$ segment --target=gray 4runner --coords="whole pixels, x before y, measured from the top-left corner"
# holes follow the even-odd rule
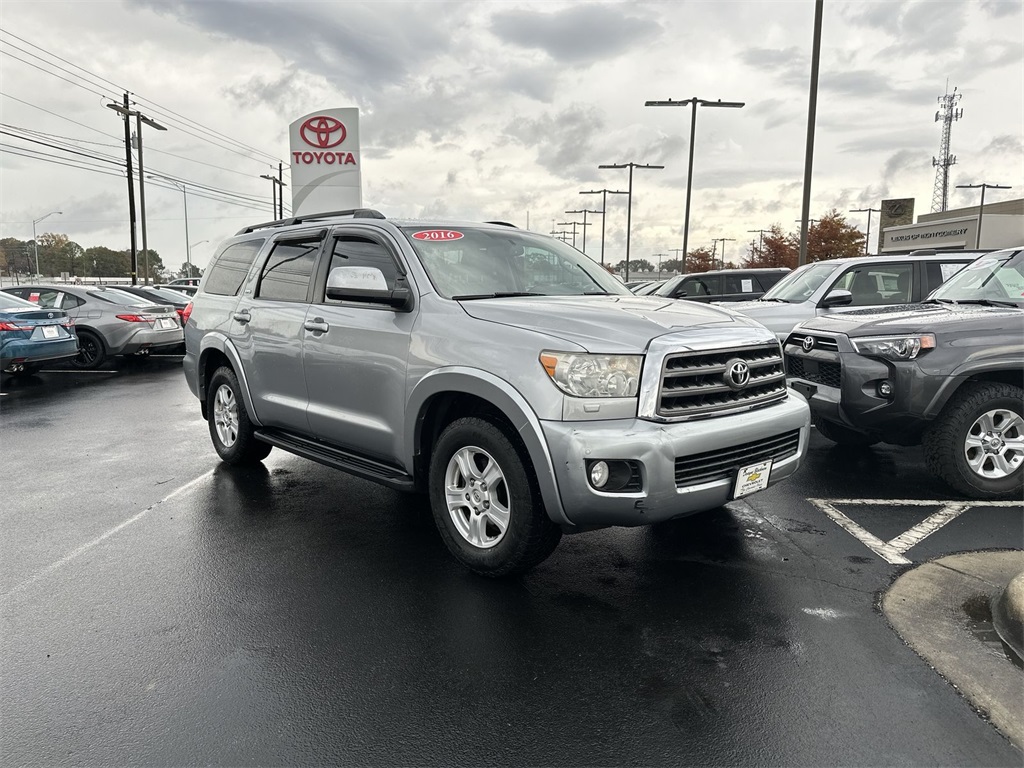
[[[557,240],[505,225],[390,220],[369,209],[285,220],[246,228],[220,246],[196,293],[186,324],[185,377],[202,407],[216,451],[230,465],[261,461],[274,446],[397,489],[426,491],[440,535],[454,556],[476,573],[498,576],[526,570],[551,554],[563,532],[650,524],[717,507],[795,473],[806,450],[810,420],[806,402],[786,387],[781,348],[774,334],[748,318],[704,305],[633,295],[592,260]]]
[[[902,445],[922,444],[929,468],[961,493],[974,498],[1021,497],[1024,490],[1024,249],[1011,249],[985,254],[956,274],[921,303],[906,306],[869,309],[817,318],[796,327],[784,346],[791,385],[808,398],[816,427],[826,438],[841,444],[865,446],[881,441]]]

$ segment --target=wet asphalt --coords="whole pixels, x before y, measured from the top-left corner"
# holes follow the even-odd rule
[[[814,435],[807,463],[794,479],[726,507],[656,528],[607,530],[565,537],[551,558],[523,578],[494,582],[467,574],[447,555],[424,502],[275,450],[262,467],[241,472],[219,464],[177,358],[152,358],[97,373],[53,372],[3,385],[0,395],[3,493],[0,508],[0,761],[7,765],[1021,765],[1022,755],[895,634],[877,607],[880,595],[907,566],[890,565],[829,519],[807,499],[877,499],[885,503],[848,508],[850,517],[883,540],[894,538],[936,510],[889,503],[892,499],[957,499],[926,471],[920,450],[886,446],[847,452]],[[963,549],[1024,548],[1021,508],[970,509],[907,552],[914,564]]]

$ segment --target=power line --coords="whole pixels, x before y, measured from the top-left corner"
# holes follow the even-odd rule
[[[53,67],[72,76],[84,81],[93,86],[105,89],[104,85],[93,82],[72,71],[59,66],[31,52],[13,44],[8,41],[0,40],[1,43],[42,62],[48,66]]]
[[[77,121],[21,99],[4,92],[0,89],[0,96],[13,100],[30,107],[59,118],[88,129],[100,134],[116,140],[121,141],[120,137],[113,135],[101,130]]]
[[[82,67],[36,45],[25,39],[20,37],[1,27],[0,32],[16,39],[34,48],[45,51],[49,56],[78,69],[114,87],[120,91],[127,90],[121,86],[115,83]]]
[[[44,73],[48,74],[93,94],[97,95],[101,97],[106,97],[106,94],[88,88],[80,83],[69,79],[49,70],[25,60],[6,51],[0,49],[0,55],[4,55],[19,61]]]

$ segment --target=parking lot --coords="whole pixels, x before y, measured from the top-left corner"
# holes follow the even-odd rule
[[[651,528],[606,530],[565,537],[553,556],[522,578],[494,582],[468,574],[451,559],[440,540],[425,502],[278,451],[255,470],[221,466],[181,371],[180,357],[155,357],[90,372],[54,371],[4,385],[0,399],[4,456],[4,502],[0,516],[0,751],[6,764],[261,765],[662,765],[707,764],[1020,765],[1021,754],[891,628],[879,606],[880,596],[901,572],[947,553],[1024,547],[1021,504],[964,504],[926,471],[920,448],[840,449],[814,433],[807,461],[794,479],[712,512]]]

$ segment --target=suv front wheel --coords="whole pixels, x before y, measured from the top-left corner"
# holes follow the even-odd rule
[[[524,572],[547,558],[561,539],[561,530],[547,517],[532,468],[502,430],[494,424],[481,418],[467,417],[455,421],[444,430],[433,451],[429,473],[429,492],[432,512],[443,541],[453,555],[469,569],[483,576],[498,577]]]
[[[1012,495],[1019,499],[1024,483],[1024,389],[1013,385],[989,382],[966,383],[953,397],[933,424],[924,434],[923,446],[929,469],[958,491],[969,497],[985,499]]]
[[[225,365],[216,370],[210,380],[207,393],[209,408],[209,429],[215,449],[225,463],[235,466],[251,465],[259,462],[270,453],[272,446],[256,439],[253,427],[241,398],[239,382],[233,370]]]

